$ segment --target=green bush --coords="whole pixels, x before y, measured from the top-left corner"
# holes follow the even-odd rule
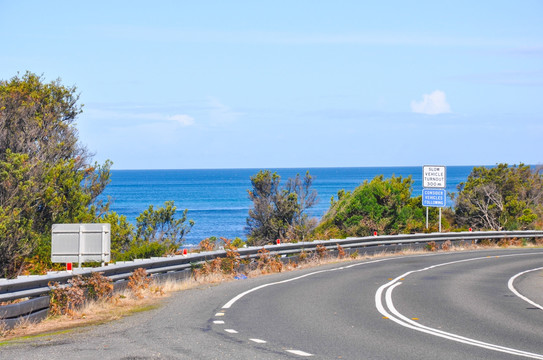
[[[472,227],[478,229],[505,230],[518,230],[531,229],[542,225],[543,209],[543,176],[540,172],[534,171],[527,165],[521,164],[511,167],[506,164],[499,164],[494,168],[474,167],[466,182],[460,183],[458,187],[459,192],[455,204],[455,219],[457,227],[464,228]]]
[[[375,230],[380,234],[392,234],[422,232],[425,226],[425,213],[420,196],[411,198],[413,180],[409,177],[405,178],[393,176],[389,179],[385,179],[382,175],[376,177],[370,182],[366,181],[351,192],[339,191],[337,201],[333,200],[330,208],[315,231],[315,236],[323,238],[354,236],[371,236]]]
[[[154,257],[160,257],[169,252],[173,250],[169,245],[156,242],[132,242],[130,246],[127,251],[118,254],[116,260],[119,261],[128,261],[136,259],[144,259]]]

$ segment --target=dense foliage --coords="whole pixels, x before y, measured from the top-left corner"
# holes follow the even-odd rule
[[[177,219],[177,208],[173,201],[167,201],[163,206],[155,208],[151,205],[136,218],[136,224],[135,228],[127,219],[126,216],[111,212],[104,215],[99,221],[111,224],[111,254],[112,261],[124,261],[154,257],[159,257],[169,253],[175,253],[183,243],[187,234],[189,233],[194,223],[192,220],[187,220],[187,208],[183,211],[181,217]]]
[[[166,202],[163,207],[155,209],[151,206],[136,219],[136,227],[129,223],[124,215],[108,212],[109,202],[103,203],[99,197],[109,182],[111,162],[107,161],[104,165],[91,164],[92,155],[78,141],[78,134],[74,122],[82,110],[75,87],[65,87],[57,80],[46,84],[40,76],[28,72],[22,76],[0,82],[0,277],[12,277],[22,272],[42,273],[55,266],[50,262],[51,240],[51,226],[55,223],[81,223],[106,222],[111,224],[112,258],[118,260],[159,256],[177,249],[193,225],[193,221],[187,221],[187,210],[176,220],[176,208],[173,202]]]
[[[294,178],[290,178],[284,187],[281,187],[279,175],[268,170],[261,170],[251,178],[252,190],[248,191],[249,198],[253,203],[253,207],[249,211],[249,215],[247,219],[248,245],[261,245],[274,242],[277,238],[283,241],[303,241],[316,225],[316,220],[309,218],[306,210],[312,207],[317,202],[317,192],[311,188],[313,180],[308,171],[303,178],[299,174]]]
[[[350,236],[368,236],[376,232],[380,234],[393,234],[417,232],[424,232],[425,222],[425,214],[421,202],[421,197],[411,197],[413,180],[409,177],[405,178],[392,176],[389,180],[380,175],[369,182],[365,181],[352,192],[339,191],[337,200],[332,199],[330,208],[315,231],[315,236],[321,238],[336,238]]]
[[[8,81],[0,81],[0,276],[12,277],[21,270],[24,258],[35,252],[40,244],[47,244],[46,238],[50,237],[50,231],[52,223],[77,222],[92,222],[108,208],[97,199],[109,181],[110,163],[92,165],[90,153],[79,143],[74,122],[82,107],[77,104],[78,96],[74,87],[64,87],[59,80],[44,84],[43,78],[31,73],[27,73],[21,77],[17,76]]]
[[[465,183],[458,184],[458,195],[455,206],[455,219],[458,227],[498,230],[515,230],[530,229],[537,226],[541,227],[541,221],[543,213],[543,175],[539,172],[533,172],[529,166],[522,164],[510,167],[506,164],[499,164],[493,168],[478,167],[474,168]]]
[[[82,111],[75,88],[62,85],[58,80],[46,84],[40,76],[29,72],[6,81],[0,81],[0,277],[14,277],[28,265],[41,273],[50,267],[50,230],[53,223],[107,222],[111,224],[112,260],[128,260],[172,253],[177,250],[195,223],[187,218],[187,209],[177,218],[175,203],[169,201],[156,209],[152,206],[140,214],[134,227],[123,215],[108,211],[108,204],[98,200],[110,180],[111,162],[91,164],[92,155],[79,143],[74,121]],[[248,245],[272,244],[277,239],[284,241],[302,241],[313,237],[324,238],[371,235],[375,231],[381,234],[424,232],[425,216],[420,197],[412,197],[413,179],[392,176],[389,180],[379,176],[362,184],[351,192],[339,191],[318,227],[315,219],[309,218],[307,210],[317,202],[317,192],[312,189],[313,179],[309,173],[291,178],[282,187],[280,176],[267,170],[261,170],[251,178],[252,189],[247,192],[253,204],[247,219]],[[459,185],[454,211],[445,208],[443,222],[445,230],[452,221],[455,227],[500,230],[543,228],[543,174],[523,164],[510,167],[505,163],[492,168],[478,167],[473,169],[466,182]],[[430,224],[437,224],[437,209],[431,209]]]
[[[115,229],[122,229],[125,236],[122,245],[126,246],[123,252],[116,255],[115,260],[129,260],[163,256],[165,253],[175,253],[185,240],[185,236],[189,233],[194,223],[192,220],[187,220],[187,208],[183,211],[181,217],[177,220],[176,215],[177,208],[173,201],[166,201],[163,207],[154,208],[152,204],[136,218],[136,230],[131,235],[127,226],[116,226]]]

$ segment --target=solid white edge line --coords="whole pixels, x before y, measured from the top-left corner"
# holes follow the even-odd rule
[[[396,283],[388,288],[385,297],[387,305],[391,313],[399,318],[399,323],[403,322],[403,326],[432,335],[459,342],[474,346],[485,348],[491,350],[512,354],[512,355],[523,356],[539,359],[543,359],[543,355],[528,352],[499,345],[488,343],[478,340],[447,332],[426,326],[412,320],[406,317],[397,311],[392,301],[392,293],[393,289],[402,283]]]
[[[395,308],[392,301],[392,292],[395,287],[401,284],[400,280],[415,272],[419,272],[424,271],[438,267],[467,261],[487,259],[492,259],[492,257],[478,257],[480,258],[467,259],[445,263],[435,265],[425,268],[408,272],[379,287],[375,296],[376,308],[382,315],[395,322],[405,327],[432,335],[463,343],[496,351],[503,352],[519,356],[523,356],[538,359],[543,359],[543,355],[531,353],[519,350],[488,343],[435,329],[428,327],[409,319],[398,312]],[[385,297],[387,305],[390,310],[397,318],[391,315],[385,308],[382,303],[382,292],[386,289]],[[502,257],[511,256],[530,255],[535,253],[525,253],[519,254],[502,255]]]
[[[281,284],[286,283],[304,278],[310,276],[322,273],[335,271],[347,269],[352,267],[392,260],[394,258],[387,258],[385,259],[380,259],[372,261],[359,263],[326,270],[321,270],[313,272],[286,280],[264,284],[248,290],[244,292],[239,294],[223,305],[222,309],[229,309],[235,303],[243,297],[253,292],[269,286]]]
[[[526,297],[519,293],[516,289],[513,284],[516,279],[516,278],[530,272],[541,270],[543,270],[543,267],[539,267],[541,268],[537,268],[525,271],[517,274],[509,279],[508,284],[509,289],[518,297],[530,304],[542,310],[543,310],[543,306],[539,304],[538,304]]]
[[[266,287],[290,282],[293,281],[317,274],[347,269],[354,267],[377,263],[386,261],[390,261],[400,258],[398,257],[387,258],[374,260],[370,261],[357,263],[349,265],[325,270],[321,270],[310,273],[289,279],[281,281],[264,284],[248,290],[244,292],[239,294],[223,305],[222,309],[229,309],[232,305],[245,296],[253,292]],[[411,258],[433,256],[442,254],[425,254],[419,255],[410,256]],[[473,259],[460,260],[463,261],[472,261]],[[446,263],[442,265],[446,265],[450,263]],[[508,256],[507,254],[502,256]],[[481,258],[487,258],[486,256]]]
[[[299,350],[286,350],[286,351],[296,355],[301,356],[308,357],[313,356],[312,354]]]

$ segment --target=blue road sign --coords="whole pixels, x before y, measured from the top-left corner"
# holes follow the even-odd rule
[[[446,207],[446,189],[422,189],[422,205],[425,207]]]

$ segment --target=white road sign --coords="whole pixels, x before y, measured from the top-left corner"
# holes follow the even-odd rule
[[[425,165],[423,168],[423,188],[446,188],[446,167],[444,166]]]

